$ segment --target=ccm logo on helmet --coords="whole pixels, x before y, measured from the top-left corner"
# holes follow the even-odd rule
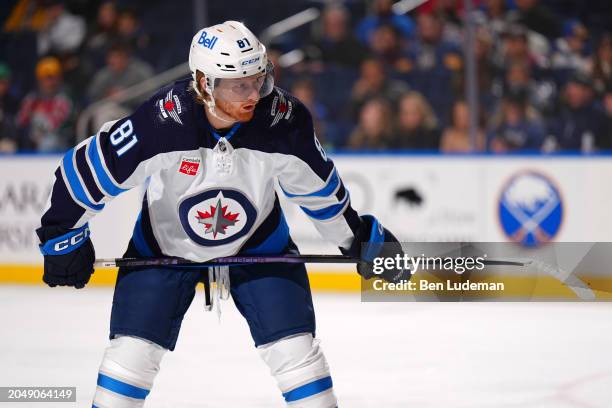
[[[207,34],[204,30],[198,40],[198,43],[211,50],[213,49],[215,45],[218,40],[218,37],[214,36],[210,37],[207,37]]]
[[[53,249],[57,252],[65,251],[70,248],[78,245],[90,235],[90,231],[89,228],[85,228],[85,229],[74,235],[64,240],[58,242],[54,245]]]
[[[241,64],[243,66],[252,64],[258,62],[260,59],[259,55],[258,57],[250,59],[250,60],[243,61]]]

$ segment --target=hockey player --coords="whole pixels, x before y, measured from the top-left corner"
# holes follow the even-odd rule
[[[273,86],[272,65],[268,61],[265,48],[241,22],[229,21],[200,30],[193,38],[188,59],[192,77],[163,88],[128,117],[104,124],[98,133],[67,152],[55,173],[55,182],[38,233],[44,258],[44,282],[51,286],[84,287],[93,272],[94,250],[89,237],[88,220],[103,209],[107,201],[127,190],[145,183],[147,191],[125,256],[133,257],[175,256],[200,261],[237,254],[282,254],[296,251],[273,185],[277,179],[283,193],[307,214],[323,237],[337,245],[342,252],[362,259],[357,268],[362,277],[372,277],[372,258],[403,253],[398,242],[372,215],[359,216],[351,207],[349,196],[332,161],[326,155],[314,133],[311,117],[305,106],[284,91]],[[273,265],[232,266],[229,271],[230,291],[235,304],[248,323],[256,348],[269,367],[287,403],[295,407],[336,407],[329,368],[315,334],[315,318],[305,265]],[[93,405],[100,408],[143,407],[165,351],[174,349],[182,319],[194,296],[196,285],[204,275],[195,271],[160,267],[134,271],[121,267],[116,281],[110,325],[110,343],[101,362]],[[391,282],[411,277],[407,271],[389,270],[382,277]]]

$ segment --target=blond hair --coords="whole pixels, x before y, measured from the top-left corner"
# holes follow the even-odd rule
[[[196,69],[196,80],[190,82],[190,90],[193,94],[195,100],[197,104],[205,105],[207,96],[206,91],[202,88],[201,83],[201,79],[205,76],[202,72]]]
[[[422,120],[424,127],[428,129],[434,129],[438,127],[438,122],[435,114],[431,106],[427,101],[423,95],[418,92],[414,91],[409,91],[401,96],[398,105],[398,111],[401,111],[401,105],[404,100],[411,100],[416,103],[417,106],[423,119]]]

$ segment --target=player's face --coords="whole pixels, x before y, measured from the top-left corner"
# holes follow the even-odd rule
[[[249,121],[253,116],[256,105],[260,99],[260,93],[266,78],[266,74],[261,74],[253,76],[237,79],[222,79],[215,87],[214,94],[217,107],[224,113],[234,119],[242,122]]]

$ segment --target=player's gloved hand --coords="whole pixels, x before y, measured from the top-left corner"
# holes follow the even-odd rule
[[[37,232],[42,243],[39,248],[44,256],[44,270],[43,281],[52,287],[58,286],[72,286],[78,289],[83,288],[88,282],[94,270],[95,252],[89,236],[90,232],[87,224],[80,228],[67,230],[54,227],[39,228]]]
[[[404,253],[400,243],[394,235],[380,224],[376,218],[370,215],[365,215],[361,217],[362,222],[357,232],[354,240],[351,246],[348,250],[341,249],[343,254],[359,258],[362,260],[357,265],[357,272],[367,280],[375,276],[379,276],[388,282],[397,282],[403,280],[409,280],[411,276],[410,270],[395,267],[390,269],[384,268],[384,272],[377,274],[374,270],[374,258],[395,258],[397,254],[403,257]]]

